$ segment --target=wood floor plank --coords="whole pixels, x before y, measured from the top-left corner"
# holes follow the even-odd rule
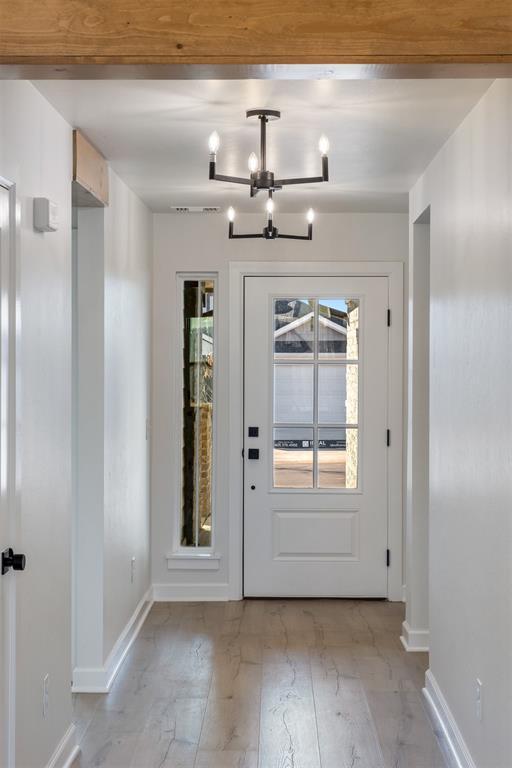
[[[259,717],[259,692],[255,691],[255,696],[240,697],[228,699],[221,699],[209,698],[204,720],[199,747],[200,751],[212,752],[253,751],[258,749]]]
[[[95,714],[96,710],[104,696],[103,694],[89,694],[73,694],[72,698],[73,706],[73,722],[75,726],[77,741],[81,741]]]
[[[245,697],[257,697],[261,684],[262,641],[259,635],[223,636],[217,645],[213,663],[213,672],[209,696],[211,698],[241,699]]]
[[[232,751],[216,752],[198,751],[194,768],[258,768],[258,752],[252,751]]]
[[[147,720],[136,744],[130,768],[158,768],[180,764],[187,767],[193,768],[201,731],[206,705],[206,699],[188,699],[182,698],[172,701],[162,699],[156,700],[150,710]]]
[[[385,768],[445,768],[445,762],[421,701],[421,694],[417,692],[379,692],[368,692],[368,700],[383,752]]]
[[[158,690],[155,690],[158,679],[153,672],[147,672],[143,670],[122,669],[116,678],[109,694],[102,696],[96,711],[97,716],[101,711],[107,711],[111,710],[129,713],[135,710],[141,710],[144,702],[148,710],[153,700],[158,694]]]
[[[95,768],[99,766],[103,768],[127,768],[130,764],[139,735],[135,733],[123,733],[115,735],[105,731],[88,729],[86,736],[80,745],[81,751],[79,758],[79,768]]]
[[[372,657],[356,657],[356,664],[357,672],[361,679],[366,691],[381,691],[386,692],[417,691],[421,689],[424,680],[413,667],[409,666],[403,658],[390,658],[384,655]]]
[[[262,600],[244,600],[242,603],[242,612],[240,619],[239,631],[244,634],[260,634],[264,631],[265,613],[265,607],[266,601]]]
[[[331,647],[321,651],[315,651],[311,656],[313,688],[318,728],[319,743],[322,766],[332,766],[338,768],[353,768],[358,765],[367,768],[382,768],[384,759],[363,686],[355,671],[355,662],[348,649]]]
[[[240,621],[230,625],[228,634],[222,634],[215,639],[212,678],[196,764],[207,766],[221,766],[240,765],[249,768],[254,762],[258,747],[261,679],[262,642],[261,635],[241,630],[253,628],[254,617],[250,609],[247,615],[238,615]],[[223,631],[228,629],[224,622]]]
[[[167,681],[170,688],[174,689],[174,697],[183,696],[189,698],[202,698],[208,695],[213,672],[214,642],[213,634],[204,627],[202,617],[185,617],[176,633],[176,639],[172,648],[172,652],[158,670],[161,679]]]
[[[259,749],[259,768],[321,768],[315,708],[309,664],[297,664],[292,659],[287,663],[264,663],[261,699],[261,711]]]

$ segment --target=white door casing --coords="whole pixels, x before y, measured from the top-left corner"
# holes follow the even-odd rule
[[[15,424],[14,399],[15,285],[15,270],[13,240],[14,234],[14,210],[15,200],[14,187],[0,177],[0,552],[15,545]],[[15,573],[9,571],[0,578],[0,765],[10,768],[14,768],[15,684]]]
[[[386,277],[295,277],[245,278],[245,425],[244,592],[246,596],[349,597],[387,597],[388,495],[387,491],[388,281]],[[250,426],[258,428],[258,437],[249,437]],[[260,458],[250,458],[256,448]]]

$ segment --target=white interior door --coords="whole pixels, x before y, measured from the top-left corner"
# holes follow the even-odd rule
[[[388,279],[384,277],[252,277],[245,277],[244,390],[244,588],[245,596],[362,597],[387,597],[387,548],[388,514],[387,471],[388,334]]]
[[[12,336],[10,325],[13,309],[10,303],[11,292],[10,285],[11,233],[10,229],[9,192],[0,182],[0,553],[13,546],[14,523],[12,497],[12,458],[13,454],[12,435],[10,376],[12,372],[10,358],[12,351]],[[14,723],[14,627],[15,621],[14,606],[15,594],[12,569],[0,576],[0,766],[9,768],[14,765],[14,741],[13,737]]]

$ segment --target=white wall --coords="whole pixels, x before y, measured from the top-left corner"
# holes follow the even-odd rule
[[[103,209],[78,209],[77,249],[77,421],[76,598],[76,648],[74,682],[76,688],[103,686],[111,670],[104,670],[109,655],[150,585],[149,570],[150,491],[149,445],[145,426],[150,412],[150,392],[152,216],[142,201],[110,170],[110,205]],[[132,582],[132,557],[135,561]]]
[[[108,654],[149,586],[149,541],[150,531],[149,442],[146,438],[146,420],[150,416],[151,297],[152,217],[145,205],[112,171],[110,177],[110,205],[105,210],[105,301],[104,484],[105,493],[104,542],[104,658]],[[131,557],[135,557],[134,580],[131,584]]]
[[[512,144],[512,80],[496,81],[439,153],[411,192],[411,223],[430,204],[430,293],[430,557],[430,672],[456,722],[475,764],[481,768],[509,768],[512,762],[512,536]],[[483,682],[483,720],[476,717],[475,687],[477,677]]]
[[[104,346],[104,210],[99,208],[75,209],[77,224],[73,261],[74,275],[74,348],[73,363],[75,367],[73,380],[74,416],[74,485],[75,489],[74,536],[73,666],[94,667],[103,662],[103,606],[101,596],[103,591],[104,565],[102,554],[104,537],[104,399],[103,395],[105,375]],[[96,554],[91,568],[91,553]]]
[[[230,565],[227,560],[229,525],[228,514],[228,469],[229,437],[227,432],[229,395],[228,386],[228,273],[230,261],[253,260],[328,261],[333,260],[362,261],[406,261],[408,247],[407,214],[327,214],[316,217],[314,241],[239,241],[227,239],[227,223],[224,216],[156,214],[154,218],[153,307],[153,389],[152,410],[155,415],[152,432],[152,582],[158,585],[173,585],[161,591],[168,596],[226,596]],[[221,556],[219,571],[168,569],[166,556],[178,542],[173,541],[173,532],[177,530],[179,474],[180,459],[177,448],[180,425],[176,414],[175,365],[179,364],[176,301],[176,272],[205,271],[218,273],[217,324],[217,421],[218,427],[216,493],[216,550]],[[302,232],[305,228],[304,217],[287,214],[279,216],[279,225],[283,231]],[[258,231],[263,225],[262,216],[244,215],[236,223],[240,231]]]
[[[19,542],[27,557],[27,571],[16,575],[18,617],[17,638],[16,765],[25,768],[44,767],[71,724],[70,664],[71,600],[71,202],[72,140],[70,127],[28,82],[4,82],[0,83],[0,174],[17,183],[20,229],[18,259],[20,274],[21,345],[19,358],[21,431],[20,452],[21,484],[19,514]],[[33,231],[33,196],[47,196],[59,204],[59,232],[41,234]],[[50,704],[47,719],[42,717],[42,681],[47,673],[50,677]]]

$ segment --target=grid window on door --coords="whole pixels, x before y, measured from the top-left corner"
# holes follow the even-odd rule
[[[357,489],[358,483],[359,364],[359,342],[360,304],[358,299],[338,298],[321,299],[301,298],[276,298],[273,302],[273,483],[274,488],[311,489]]]

